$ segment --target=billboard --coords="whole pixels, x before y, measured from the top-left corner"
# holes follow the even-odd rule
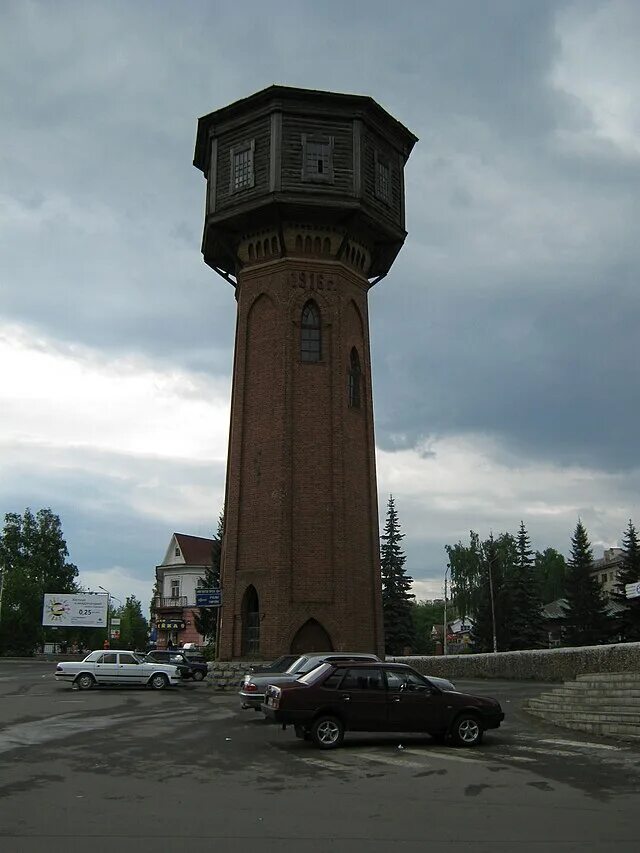
[[[43,626],[62,627],[88,627],[107,628],[107,617],[108,595],[104,594],[74,593],[72,594],[44,594],[42,622]]]

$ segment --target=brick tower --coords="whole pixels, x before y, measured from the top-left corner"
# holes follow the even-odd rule
[[[387,274],[405,239],[403,169],[417,138],[369,97],[273,86],[199,119],[194,164],[207,178],[207,199],[202,250],[205,262],[235,287],[237,317],[226,488],[219,658],[273,658],[281,653],[325,650],[384,651],[379,562],[379,541],[368,314],[368,289]]]

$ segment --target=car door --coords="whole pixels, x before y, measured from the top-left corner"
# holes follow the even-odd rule
[[[445,704],[443,695],[424,680],[417,673],[388,669],[385,673],[388,688],[387,695],[387,702],[389,726],[391,730],[413,732],[439,732],[445,728]]]
[[[118,678],[121,683],[127,685],[136,685],[146,682],[146,677],[145,668],[133,654],[122,652],[118,654]]]
[[[118,667],[117,654],[113,652],[105,652],[98,660],[95,665],[94,673],[96,680],[99,684],[112,684],[117,683],[118,673]]]
[[[346,728],[356,731],[370,731],[387,730],[387,700],[385,687],[381,668],[373,668],[359,667],[357,668],[348,668],[337,692],[338,700],[345,722]]]

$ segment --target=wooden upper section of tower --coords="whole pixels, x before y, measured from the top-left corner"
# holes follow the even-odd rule
[[[386,275],[405,239],[404,166],[417,138],[370,97],[285,87],[274,85],[199,119],[194,164],[207,178],[207,200],[202,250],[206,263],[226,277],[235,276],[249,263],[245,245],[262,245],[261,234],[269,235],[269,257],[295,255],[296,245],[287,235],[295,233],[296,227],[330,229],[343,238],[321,242],[332,247],[331,254],[336,261],[354,245],[366,247],[367,266],[361,270],[368,279]]]

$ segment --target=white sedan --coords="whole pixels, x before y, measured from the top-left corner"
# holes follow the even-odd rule
[[[171,685],[176,685],[181,681],[176,666],[145,661],[130,651],[110,650],[108,651],[92,651],[82,662],[68,662],[58,663],[54,674],[57,681],[66,681],[80,689],[88,689],[96,685],[117,685],[148,686],[159,690]]]

